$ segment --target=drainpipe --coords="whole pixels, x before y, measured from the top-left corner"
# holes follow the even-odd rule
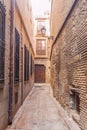
[[[14,84],[13,75],[13,51],[14,37],[13,39],[14,35],[14,25],[13,27],[14,19],[14,0],[10,0],[10,61],[9,74],[9,100],[8,113],[8,123],[9,125],[12,124],[13,114],[13,110],[12,112],[13,108],[13,82]]]

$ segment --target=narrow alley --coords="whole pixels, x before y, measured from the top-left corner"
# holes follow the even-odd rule
[[[0,0],[0,130],[87,130],[87,0]]]
[[[80,130],[80,129],[71,118],[69,118],[60,105],[53,97],[52,90],[50,86],[51,85],[45,84],[36,84],[32,91],[28,96],[25,101],[23,105],[19,110],[14,118],[13,123],[11,126],[7,126],[9,127],[5,130]]]

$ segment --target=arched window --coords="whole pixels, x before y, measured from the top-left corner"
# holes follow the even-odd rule
[[[4,68],[5,54],[5,9],[2,3],[0,1],[0,83],[3,83],[4,81]]]

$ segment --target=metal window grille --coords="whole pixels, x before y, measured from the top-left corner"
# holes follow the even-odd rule
[[[20,36],[16,28],[15,31],[15,64],[14,68],[15,66],[14,70],[15,72],[14,73],[14,77],[15,79],[14,80],[18,82],[19,80],[19,57],[20,43]]]
[[[31,54],[31,59],[30,70],[30,74],[32,75],[34,71],[34,61],[32,57],[32,56]]]
[[[26,46],[24,46],[24,80],[27,81],[29,80],[29,52]]]
[[[32,54],[31,56],[31,76],[32,74]]]
[[[0,83],[4,83],[4,69],[5,55],[5,9],[2,3],[0,1]]]

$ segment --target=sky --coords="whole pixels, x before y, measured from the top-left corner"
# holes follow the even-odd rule
[[[40,16],[44,15],[44,12],[48,11],[50,8],[49,0],[31,0],[33,13],[34,13],[34,16]]]

